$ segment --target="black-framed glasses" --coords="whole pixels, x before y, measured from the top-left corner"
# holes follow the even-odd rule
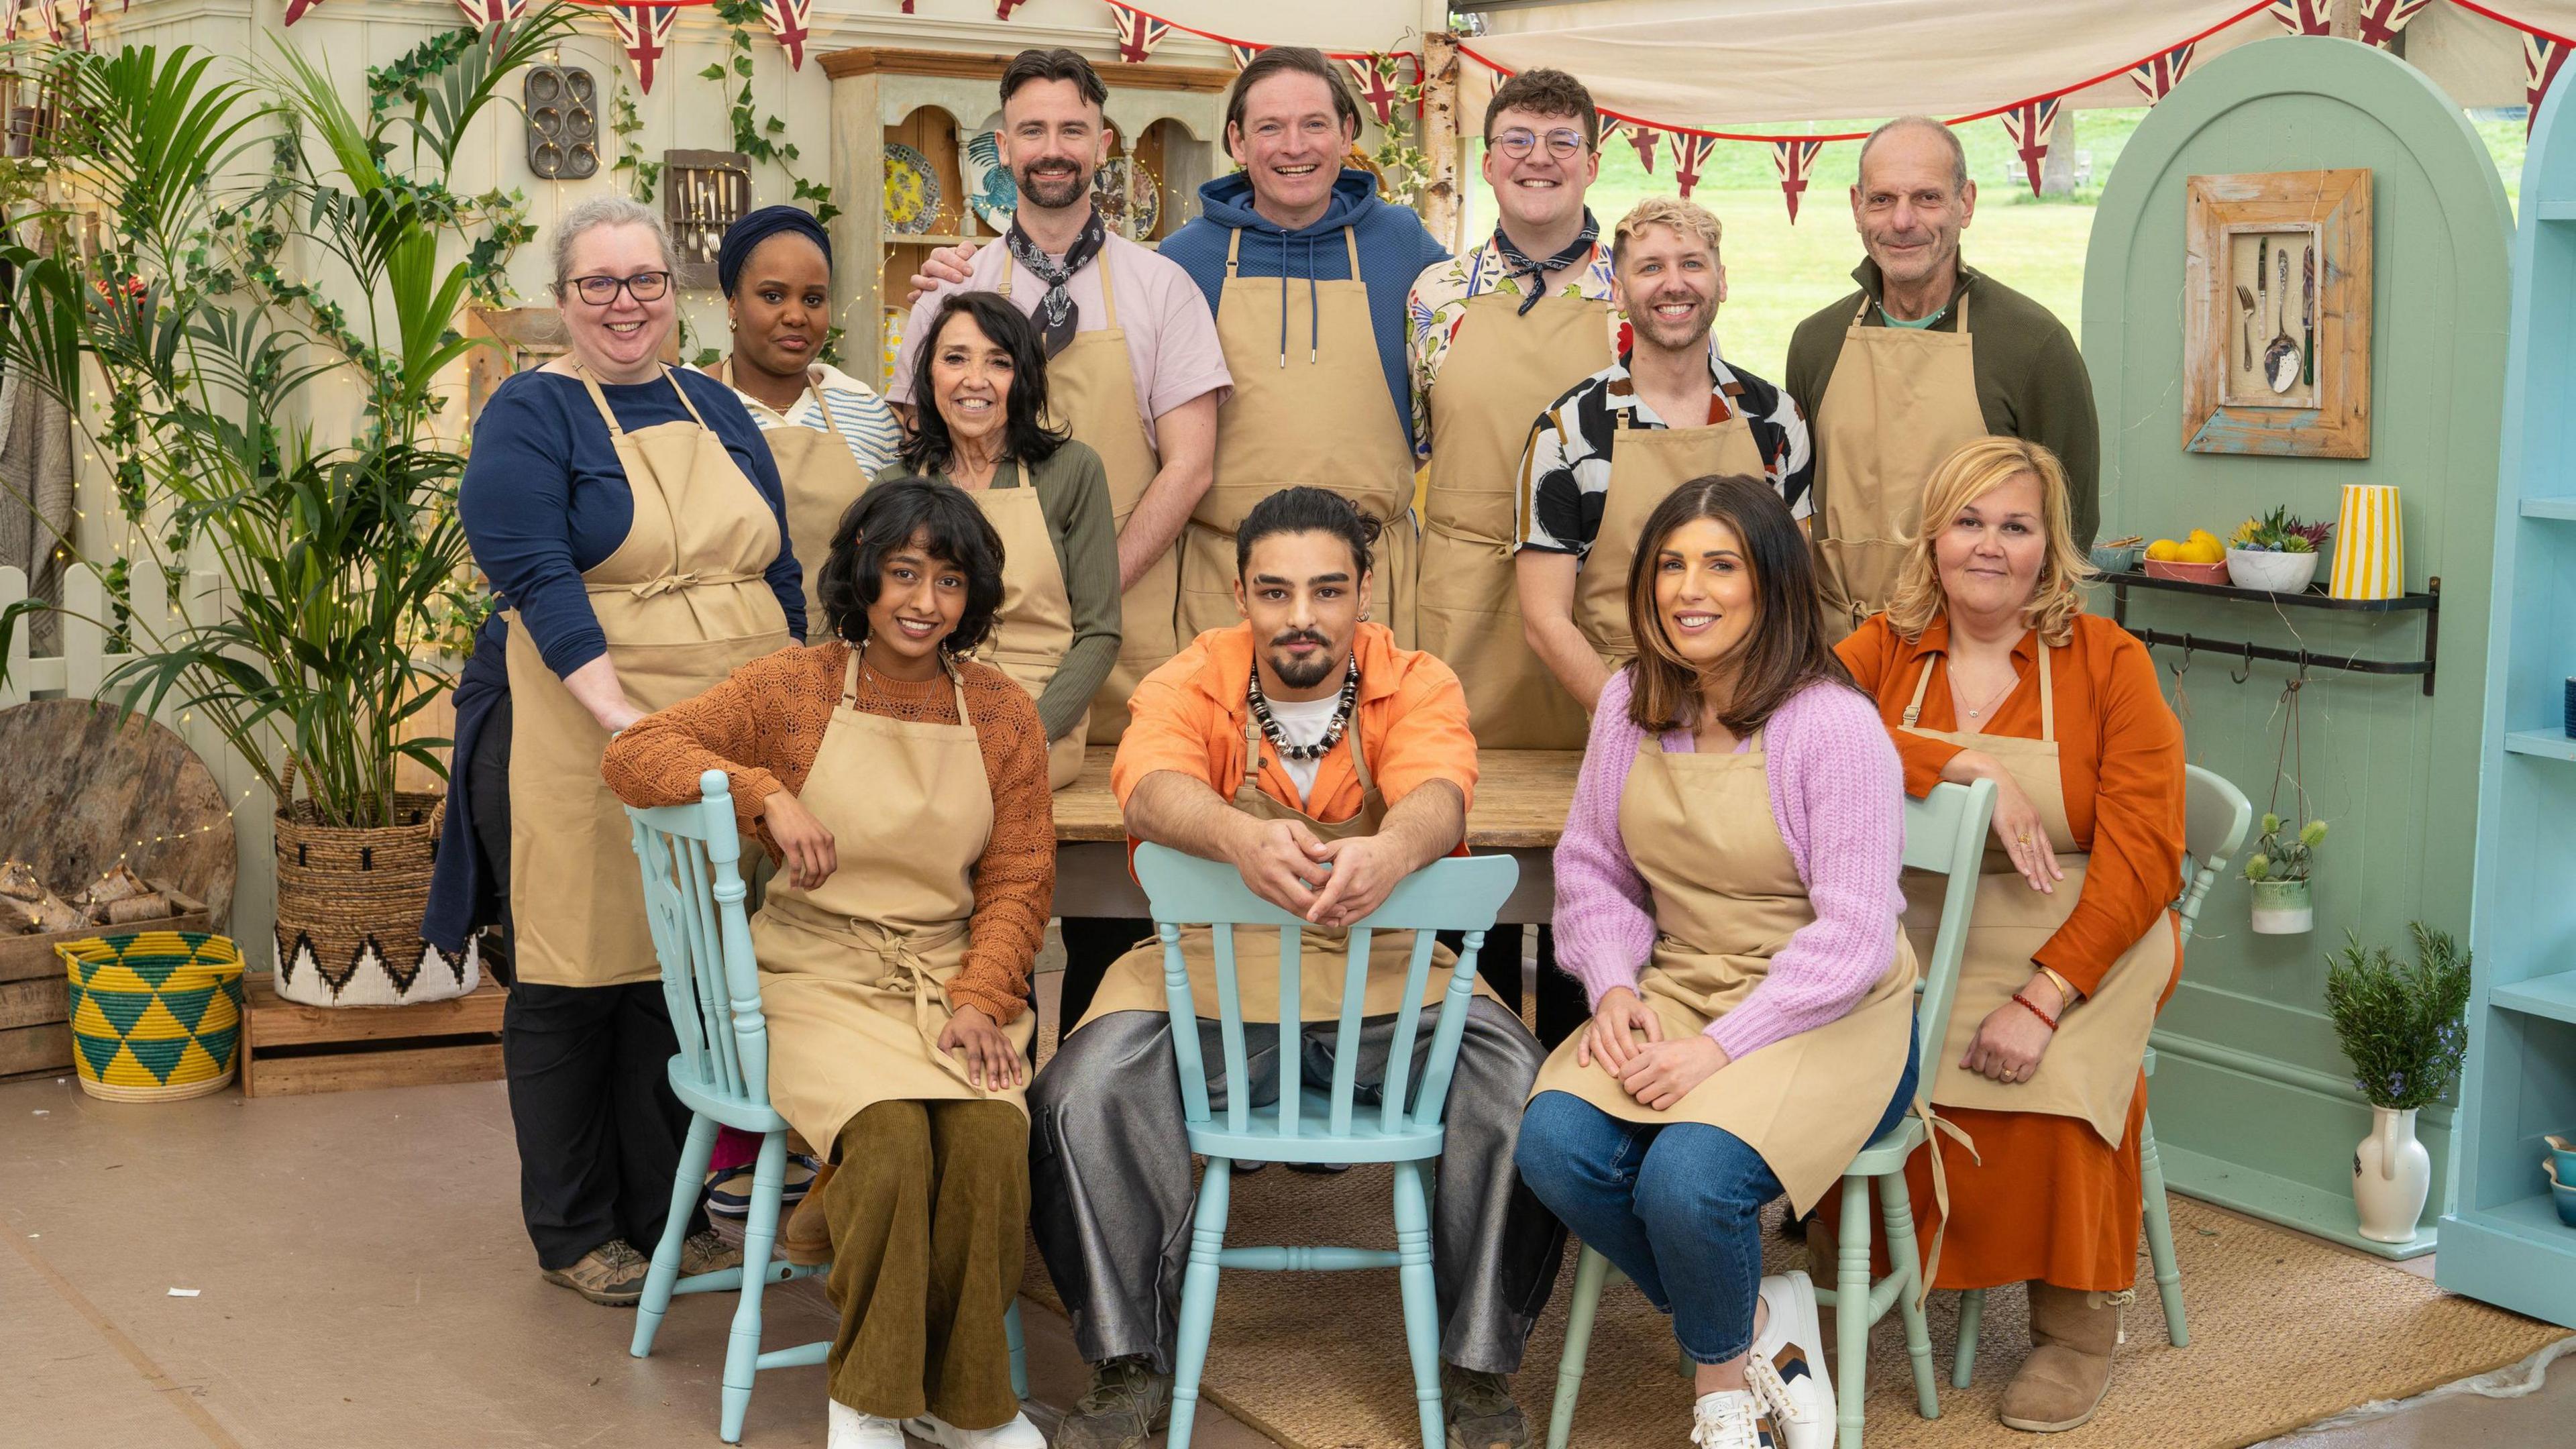
[[[1494,147],[1513,160],[1527,159],[1532,155],[1541,138],[1527,129],[1513,128],[1496,135]],[[1572,159],[1586,148],[1586,142],[1580,133],[1567,129],[1559,129],[1547,133],[1545,140],[1550,155],[1560,161]]]
[[[666,270],[652,270],[625,277],[597,275],[569,279],[557,285],[571,290],[587,305],[604,308],[613,304],[622,290],[640,304],[660,300],[670,289],[673,274]]]

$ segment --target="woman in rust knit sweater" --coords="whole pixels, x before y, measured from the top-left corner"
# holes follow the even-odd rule
[[[2005,1393],[2002,1422],[2025,1431],[2065,1430],[2086,1422],[2107,1389],[2140,1226],[2140,1129],[2147,1099],[2140,1064],[2150,1029],[2182,966],[2169,903],[2177,894],[2184,829],[2184,741],[2145,647],[2108,619],[2082,614],[2076,584],[2090,572],[2070,533],[2066,474],[2048,449],[2016,438],[1987,436],[1960,447],[1925,482],[1920,531],[1889,606],[1838,646],[1857,683],[1875,697],[1917,798],[1938,782],[1997,781],[1990,864],[1978,890],[1946,1043],[1927,1054],[1935,1107],[1973,1140],[1974,1150],[1943,1141],[1949,1208],[1932,1287],[1962,1290],[2028,1282],[2033,1349]],[[1907,926],[1928,958],[1941,881],[1907,877]],[[1927,1147],[1908,1164],[1909,1192],[1926,1228],[1940,1227]],[[1832,1199],[1820,1232],[1810,1233],[1810,1260],[1832,1261]]]
[[[726,771],[741,826],[781,862],[752,928],[770,1051],[768,1092],[778,1112],[838,1167],[812,1194],[828,1227],[831,1295],[844,1317],[828,1357],[830,1449],[902,1449],[903,1422],[949,1449],[1044,1449],[1011,1390],[1004,1315],[1020,1280],[1028,1200],[1026,1058],[1035,1024],[1024,998],[1054,892],[1054,841],[1044,732],[1030,695],[1004,673],[966,657],[990,631],[1001,596],[1002,544],[973,501],[950,484],[912,478],[873,487],[837,526],[818,586],[834,639],[755,660],[703,695],[634,723],[609,746],[603,772],[619,797],[639,807],[691,802],[705,769]],[[777,1224],[756,1211],[746,1233],[746,1260],[767,1261]]]

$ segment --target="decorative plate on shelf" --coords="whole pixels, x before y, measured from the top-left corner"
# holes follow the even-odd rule
[[[999,155],[998,134],[989,130],[970,136],[961,148],[960,167],[968,206],[983,222],[997,232],[1007,232],[1018,202],[1014,177]]]
[[[912,147],[891,143],[885,147],[885,213],[887,230],[899,234],[913,235],[926,234],[934,230],[941,203],[941,188],[936,169],[927,157]]]
[[[889,306],[883,309],[883,343],[880,392],[890,387],[896,372],[908,315],[907,309]]]
[[[1160,183],[1153,173],[1125,157],[1112,157],[1104,163],[1096,174],[1093,188],[1095,203],[1106,226],[1133,241],[1150,239],[1158,221],[1161,202]],[[1134,175],[1131,193],[1130,172]]]

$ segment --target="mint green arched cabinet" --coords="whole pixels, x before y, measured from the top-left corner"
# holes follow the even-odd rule
[[[2508,306],[2510,210],[2495,168],[2456,104],[2413,67],[2368,46],[2325,38],[2276,38],[2225,53],[2195,72],[2139,126],[2106,186],[2088,250],[2082,342],[2101,417],[2104,535],[2179,536],[2195,526],[2220,534],[2279,504],[2308,519],[2335,519],[2344,484],[2394,484],[2402,490],[2407,588],[2440,580],[2437,675],[2429,697],[2415,678],[2312,671],[2300,695],[2301,740],[2294,754],[2314,814],[2333,826],[2315,871],[2315,931],[2303,936],[2252,935],[2243,879],[2222,880],[2203,908],[2181,983],[2159,1022],[2152,1109],[2167,1182],[2175,1189],[2395,1258],[2431,1251],[2455,1114],[2441,1105],[2421,1112],[2418,1129],[2436,1158],[2436,1190],[2414,1241],[2387,1245],[2358,1237],[2350,1165],[2372,1119],[2323,1012],[2324,955],[2350,931],[2405,952],[2412,919],[2467,934],[2487,694],[2484,681]],[[2182,445],[2186,189],[2192,175],[2369,168],[2373,187],[2370,451],[2364,459],[2328,459],[2186,452]],[[2290,665],[2157,648],[2163,687],[2186,726],[2191,761],[2234,781],[2260,810],[2272,799]],[[2412,660],[2425,650],[2426,615],[2300,608],[2137,590],[2129,598],[2130,625],[2295,650]],[[2281,813],[2293,814],[2294,786],[2282,783]]]
[[[2576,1328],[2576,1228],[2558,1220],[2539,1163],[2548,1133],[2576,1136],[2576,744],[2566,732],[2569,679],[2576,676],[2576,373],[2576,119],[2564,84],[2549,97],[2535,127],[2522,178],[2522,213],[2514,244],[2510,355],[2504,393],[2502,462],[2494,544],[2492,639],[2488,651],[2474,914],[2477,959],[2454,1161],[2454,1207],[2441,1221],[2437,1280],[2446,1288]]]

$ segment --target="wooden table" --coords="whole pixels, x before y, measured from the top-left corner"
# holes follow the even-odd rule
[[[1479,757],[1479,781],[1468,819],[1467,842],[1477,854],[1509,854],[1521,863],[1520,881],[1498,917],[1503,923],[1546,924],[1553,915],[1552,852],[1567,814],[1580,761],[1578,751],[1483,751]],[[1113,747],[1089,748],[1079,779],[1053,796],[1058,848],[1054,915],[1074,917],[1145,917],[1150,913],[1143,893],[1130,876],[1125,857],[1125,830],[1108,781]]]

